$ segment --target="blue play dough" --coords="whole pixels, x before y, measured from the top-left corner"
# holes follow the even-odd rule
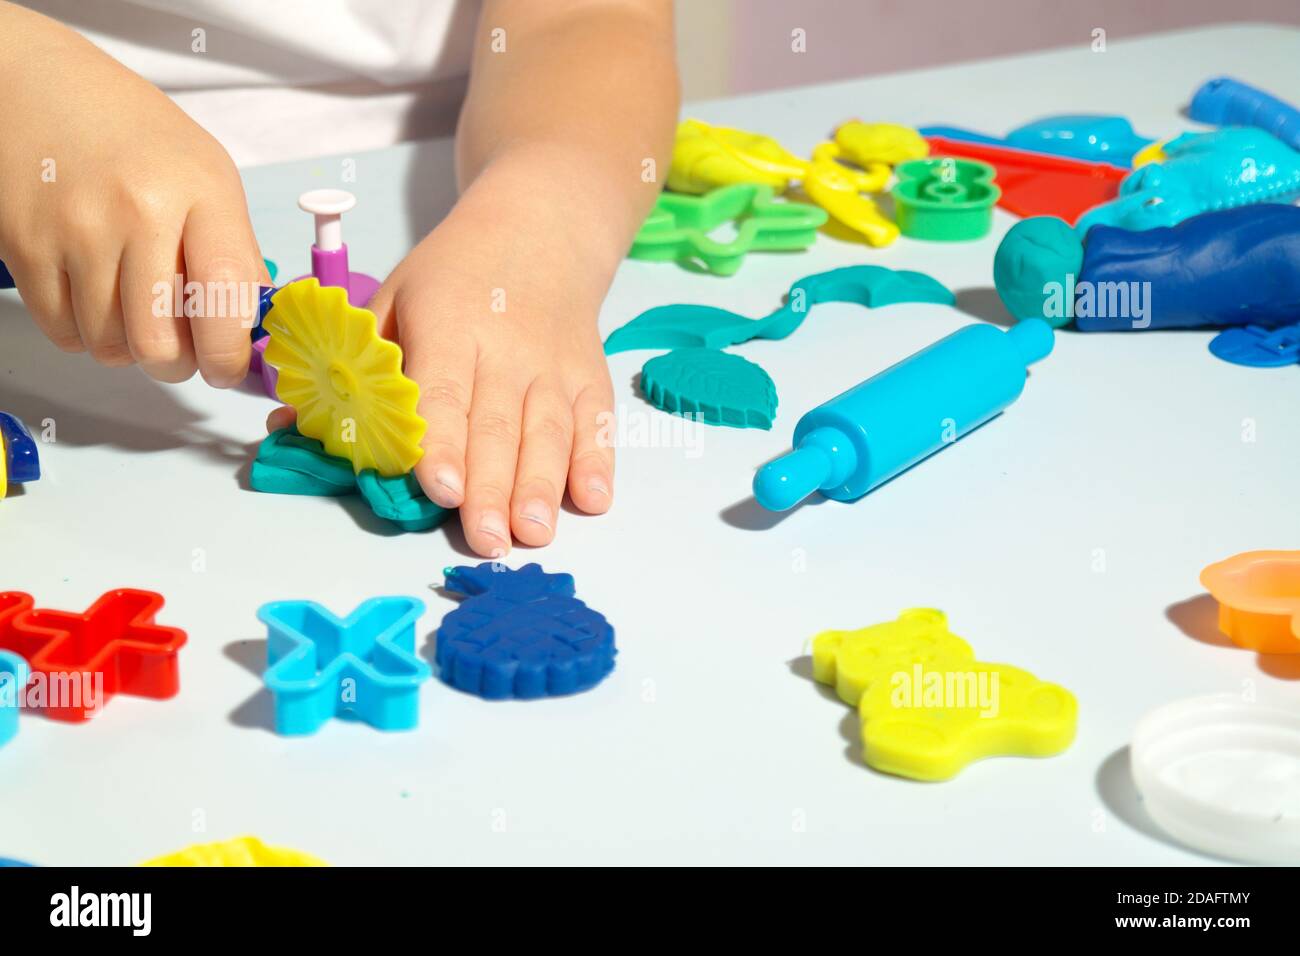
[[[538,564],[529,564],[515,571],[498,563],[486,562],[475,567],[459,566],[445,570],[445,589],[467,598],[444,618],[436,634],[436,661],[442,681],[456,688],[488,699],[531,699],[569,694],[591,689],[613,670],[616,652],[613,629],[604,617],[574,597],[575,587],[571,574],[546,574]]]
[[[40,466],[37,446],[31,434],[21,420],[8,413],[0,412],[0,453],[5,454],[8,480],[18,484],[35,481],[40,478]]]
[[[1267,329],[1295,323],[1300,313],[1300,206],[1263,204],[1201,214],[1173,226],[1137,231],[1099,225],[1088,231],[1080,279],[1098,289],[1102,283],[1151,283],[1141,293],[1150,311],[1139,328],[1189,328],[1252,325]],[[1081,331],[1114,331],[1135,329],[1133,315],[1081,315],[1082,291],[1076,295],[1075,323]]]

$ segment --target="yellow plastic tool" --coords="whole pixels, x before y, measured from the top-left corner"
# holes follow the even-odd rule
[[[843,157],[864,168],[877,164],[894,166],[906,161],[923,158],[929,154],[929,144],[916,130],[901,125],[882,123],[866,123],[859,121],[850,121],[840,126],[835,133],[835,143]]]
[[[813,639],[813,677],[819,682],[835,686],[838,696],[859,710],[865,763],[880,771],[919,780],[937,781],[951,778],[973,761],[996,755],[1048,756],[1063,752],[1074,739],[1078,705],[1070,691],[1009,665],[978,662],[971,647],[948,629],[946,617],[939,609],[907,609],[894,621],[851,631],[825,631]]]
[[[853,169],[836,160],[839,150],[833,143],[823,143],[814,152],[814,159],[803,179],[803,192],[838,222],[864,236],[869,244],[876,247],[888,246],[900,235],[898,226],[882,215],[874,202],[862,194],[882,190],[890,175],[889,167],[876,165],[866,169]]]
[[[302,851],[285,848],[268,846],[256,837],[246,836],[226,841],[192,846],[154,859],[140,865],[148,867],[320,867],[329,865],[323,861]]]
[[[4,499],[7,494],[8,477],[7,452],[3,435],[0,435],[0,500]]]
[[[699,120],[687,119],[678,125],[667,185],[669,190],[700,195],[718,187],[739,184],[757,184],[769,186],[779,193],[787,189],[791,180],[801,179],[809,163],[792,154],[770,137],[731,128],[712,126]]]
[[[1078,702],[1066,688],[1039,680],[1032,673],[1006,665],[951,659],[919,663],[872,684],[859,703],[864,760],[868,765],[883,772],[925,781],[940,781],[952,778],[971,762],[996,755],[1048,757],[1066,750],[1075,738]]]
[[[813,674],[815,681],[834,686],[841,699],[851,706],[857,706],[864,693],[874,682],[916,662],[927,664],[935,660],[951,659],[974,661],[974,652],[965,641],[948,630],[946,617],[942,611],[925,608],[905,609],[896,620],[850,631],[829,630],[818,634],[812,642]]]
[[[349,305],[344,288],[320,286],[313,277],[291,282],[276,292],[264,323],[270,338],[263,358],[278,370],[277,396],[297,411],[297,431],[322,443],[327,454],[349,459],[357,473],[374,468],[382,478],[408,474],[422,455],[420,443],[427,425],[416,412],[420,388],[402,373],[402,354],[398,345],[379,336],[374,313]]]
[[[1132,165],[1135,169],[1151,163],[1162,162],[1166,159],[1164,148],[1168,140],[1163,141],[1157,140],[1147,145],[1134,154],[1132,161]]]
[[[897,226],[884,216],[866,194],[880,192],[887,187],[892,164],[928,155],[928,144],[915,130],[891,124],[846,123],[836,131],[835,140],[817,146],[810,161],[794,155],[769,136],[713,125],[689,118],[678,125],[667,186],[673,192],[702,194],[719,187],[741,184],[765,185],[780,193],[799,183],[804,193],[838,222],[864,236],[869,244],[879,247],[891,244],[899,234]]]

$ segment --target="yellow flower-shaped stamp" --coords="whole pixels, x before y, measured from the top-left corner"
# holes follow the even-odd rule
[[[357,473],[373,468],[382,478],[408,474],[423,453],[420,443],[427,425],[417,413],[419,387],[402,373],[402,354],[398,345],[379,336],[374,313],[349,305],[344,288],[321,287],[313,277],[289,283],[275,294],[264,324],[270,336],[264,359],[278,370],[277,394],[280,400],[296,408],[298,432],[320,441],[328,454],[350,460]]]

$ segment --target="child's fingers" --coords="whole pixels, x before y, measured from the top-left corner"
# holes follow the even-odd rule
[[[405,373],[421,386],[421,395],[418,412],[428,425],[422,443],[424,454],[415,467],[416,478],[432,501],[445,508],[459,507],[465,498],[467,422],[474,385],[474,351],[471,343],[445,341],[436,336],[413,336],[403,343],[406,360]]]
[[[614,464],[614,422],[612,386],[607,382],[586,386],[573,404],[574,436],[571,461],[569,465],[569,493],[575,505],[584,512],[593,514],[606,512],[612,503]]]
[[[268,434],[296,423],[296,409],[290,406],[279,406],[270,412],[266,421],[266,427]]]
[[[196,205],[190,212],[184,228],[183,239],[187,287],[201,297],[190,326],[199,370],[207,382],[216,387],[228,387],[238,384],[247,372],[251,348],[250,331],[258,314],[258,280],[264,275],[264,266],[239,196],[239,205],[232,208],[223,205],[220,199]]]
[[[96,362],[106,366],[118,367],[132,364],[133,360],[127,341],[120,300],[119,281],[120,250],[84,247],[68,258],[68,275],[71,287],[72,308],[81,340]]]
[[[526,386],[509,373],[480,369],[476,375],[473,398],[468,421],[468,442],[466,458],[467,483],[464,503],[461,508],[461,517],[467,541],[478,554],[498,558],[509,551],[511,544],[509,512],[520,443],[522,410]]]
[[[553,539],[573,443],[573,408],[559,390],[535,383],[524,399],[522,437],[512,502],[512,529],[519,540],[531,546],[546,545]]]
[[[28,267],[22,262],[16,262],[11,259],[7,263],[22,301],[45,336],[62,351],[70,353],[84,352],[85,348],[77,328],[71,302],[70,280],[59,265],[47,263]]]
[[[120,275],[121,301],[128,345],[135,360],[148,375],[160,381],[173,383],[188,380],[197,368],[189,326],[183,314],[175,315],[176,283],[183,270],[179,236],[167,242],[149,241],[128,245],[123,255]]]

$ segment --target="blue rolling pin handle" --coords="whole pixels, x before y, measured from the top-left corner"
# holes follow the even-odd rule
[[[1300,110],[1271,94],[1229,77],[1219,77],[1208,81],[1195,92],[1189,107],[1189,115],[1197,121],[1218,126],[1253,126],[1267,131],[1294,149],[1300,150]]]
[[[4,263],[0,260],[0,289],[5,289],[16,288],[15,283],[12,277]]]
[[[769,511],[786,511],[818,489],[829,498],[853,501],[995,416],[1018,397],[1024,386],[1027,366],[1049,355],[1055,342],[1051,327],[1041,319],[1029,318],[1004,333],[989,325],[968,325],[805,414],[796,426],[792,451],[759,469],[752,486],[757,503]]]

